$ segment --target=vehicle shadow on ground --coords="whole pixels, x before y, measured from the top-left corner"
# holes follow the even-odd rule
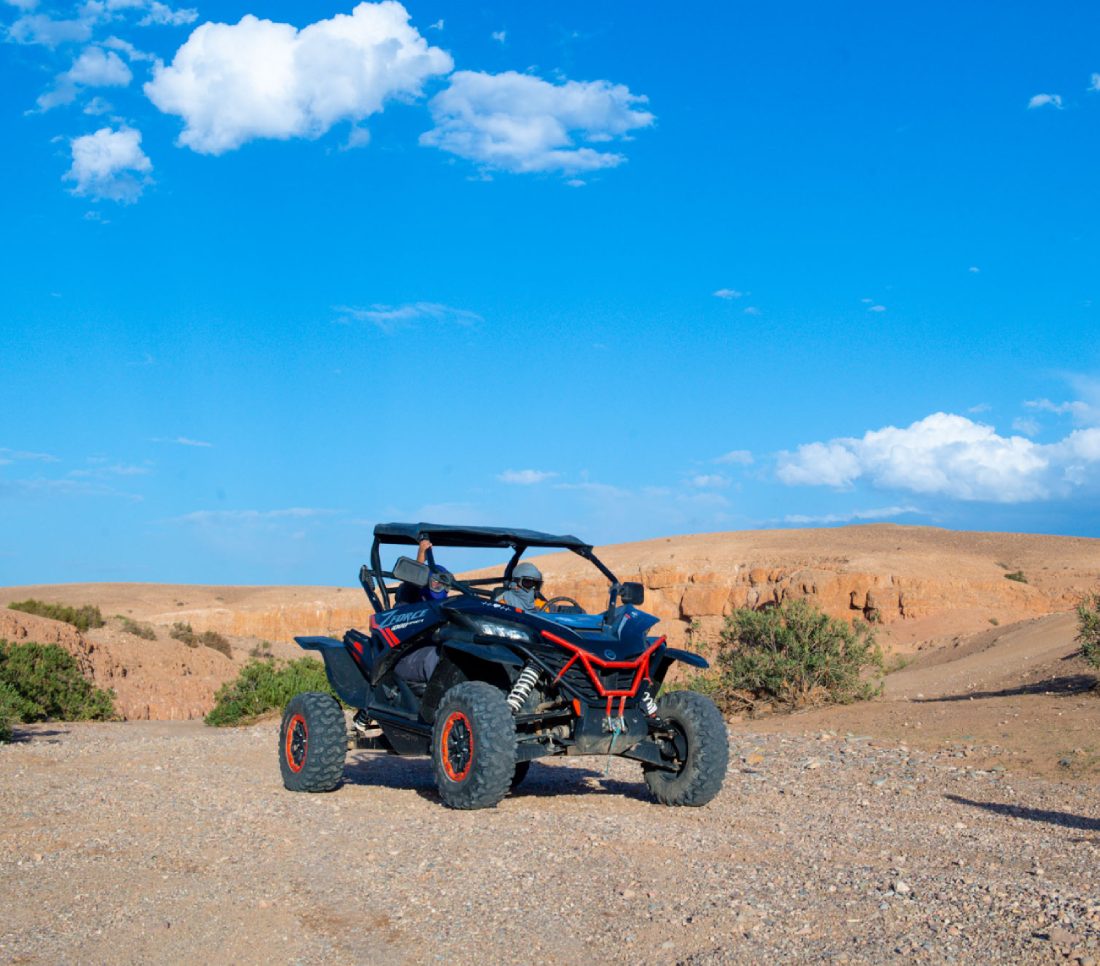
[[[1086,831],[1100,831],[1100,819],[1092,818],[1065,812],[1039,809],[1004,803],[974,801],[954,794],[947,794],[945,798],[956,803],[985,810],[1000,815],[1056,825],[1061,827]]]
[[[1008,697],[1042,694],[1050,694],[1056,696],[1070,696],[1082,694],[1093,690],[1097,685],[1096,677],[1088,674],[1075,674],[1054,677],[1016,687],[992,691],[974,691],[957,694],[934,697],[911,698],[913,704],[968,701],[972,699]]]
[[[11,744],[28,743],[41,740],[47,743],[58,743],[59,737],[69,734],[69,730],[40,728],[28,729],[14,725],[12,731]]]
[[[612,795],[649,803],[654,802],[640,776],[635,782],[604,776],[602,769],[563,765],[548,766],[535,762],[532,766],[526,780],[508,796],[514,798],[578,795]],[[367,752],[348,759],[344,775],[345,784],[415,791],[420,796],[436,803],[439,799],[430,760],[426,758],[403,758],[389,754]]]

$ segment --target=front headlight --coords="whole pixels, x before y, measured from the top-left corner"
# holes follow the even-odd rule
[[[532,638],[530,633],[524,628],[520,626],[490,620],[482,618],[470,618],[469,623],[476,633],[518,641],[530,642]]]

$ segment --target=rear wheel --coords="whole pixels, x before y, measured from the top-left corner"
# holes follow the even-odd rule
[[[486,682],[470,681],[455,685],[445,693],[436,713],[432,739],[432,762],[438,790],[444,804],[455,809],[475,809],[495,806],[507,793],[517,772],[514,718],[502,692]]]
[[[680,691],[664,695],[658,702],[658,716],[666,722],[668,729],[666,736],[660,739],[663,753],[676,770],[668,770],[643,765],[645,782],[658,801],[665,805],[700,806],[712,800],[721,788],[728,766],[728,737],[725,721],[712,700],[696,692]]]
[[[306,692],[297,695],[288,702],[281,724],[279,742],[280,767],[284,785],[289,791],[326,792],[337,788],[342,782],[347,748],[347,735],[343,712],[338,702],[329,694],[318,692]]]

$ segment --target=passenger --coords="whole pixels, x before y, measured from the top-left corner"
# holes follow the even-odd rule
[[[505,591],[498,600],[502,603],[526,611],[542,610],[547,602],[541,591],[543,579],[541,573],[534,564],[525,561],[518,564],[514,569]]]
[[[428,584],[422,588],[407,582],[403,582],[396,592],[395,603],[400,605],[416,603],[423,601],[436,601],[445,599],[447,595],[446,587],[434,574],[439,573],[451,574],[446,567],[435,565],[430,576]],[[433,547],[429,539],[422,539],[419,544],[416,558],[417,562],[423,564],[427,562],[427,553]]]
[[[415,684],[428,683],[440,661],[440,651],[438,646],[427,645],[417,649],[401,658],[394,667],[395,673],[406,681]],[[439,601],[447,598],[447,587],[434,575],[440,572],[450,574],[447,568],[436,565],[430,575],[428,584],[422,588],[407,583],[402,585],[398,592],[398,603],[415,603],[423,601]],[[417,556],[417,563],[427,563],[427,554],[433,545],[428,539],[420,540]]]

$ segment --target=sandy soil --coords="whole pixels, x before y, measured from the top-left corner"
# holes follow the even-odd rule
[[[1075,614],[1061,614],[1030,620],[1005,628],[994,628],[923,653],[909,665],[887,677],[882,699],[845,707],[824,708],[739,723],[736,728],[794,734],[815,729],[868,734],[930,751],[946,751],[974,767],[1000,769],[1057,779],[1073,776],[1100,779],[1100,691],[1096,690],[1097,675],[1078,654]]]
[[[778,734],[741,730],[733,735],[733,766],[720,797],[703,809],[668,809],[650,801],[633,762],[584,759],[534,766],[526,784],[494,810],[456,814],[439,805],[427,761],[360,752],[350,756],[345,786],[327,795],[290,794],[281,787],[275,753],[276,723],[216,731],[188,721],[31,727],[17,744],[0,747],[0,962],[491,963],[962,962],[1094,962],[1100,948],[1100,820],[1093,781],[1051,781],[975,768],[947,752],[928,753],[860,735]]]

